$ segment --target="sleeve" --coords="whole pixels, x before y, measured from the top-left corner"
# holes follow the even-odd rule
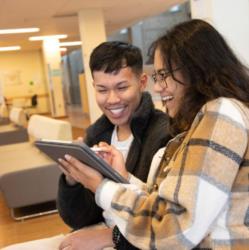
[[[139,186],[141,189],[146,189],[146,184],[143,182],[138,178],[130,173],[129,174],[129,183]]]
[[[96,203],[94,199],[94,194],[89,190],[85,188],[80,184],[75,184],[77,185],[71,186],[67,185],[64,174],[59,179],[59,187],[57,199],[57,205],[59,213],[65,223],[75,230],[79,229],[83,227],[98,223],[103,221],[102,212],[103,211]]]
[[[102,214],[103,210],[97,205],[94,199],[94,194],[79,183],[73,186],[67,185],[64,174],[62,174],[59,181],[59,185],[57,197],[57,205],[59,213],[64,222],[68,225],[75,230],[82,228],[82,227],[92,225],[103,221],[103,217]],[[91,142],[88,135],[84,139],[85,143],[89,145]]]
[[[202,116],[195,126],[190,129],[181,145],[168,165],[162,170],[168,175],[163,177],[157,192],[147,193],[131,185],[124,185],[105,180],[98,188],[95,197],[97,203],[104,209],[111,212],[115,223],[123,235],[135,246],[142,249],[191,249],[198,245],[210,232],[213,225],[220,219],[225,226],[224,214],[229,205],[229,198],[231,194],[231,190],[248,143],[248,135],[242,115],[238,109],[229,100],[225,99],[212,105],[204,106]]]

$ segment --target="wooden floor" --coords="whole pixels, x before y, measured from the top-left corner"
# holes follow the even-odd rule
[[[54,236],[60,234],[68,233],[70,230],[70,228],[66,226],[57,213],[52,215],[48,215],[22,221],[16,221],[11,218],[9,208],[6,207],[5,203],[1,194],[0,195],[0,249],[5,246],[16,243],[38,239],[43,238]]]
[[[60,234],[64,234],[70,232],[70,227],[66,226],[57,213],[52,215],[47,215],[35,218],[22,221],[16,221],[11,218],[9,208],[6,207],[4,200],[0,191],[0,249],[5,246],[16,243],[49,237],[54,236]],[[80,136],[83,137],[85,128],[89,126],[89,119],[87,115],[81,113],[80,109],[69,109],[68,116],[64,119],[70,121],[73,127],[73,138],[75,139]]]

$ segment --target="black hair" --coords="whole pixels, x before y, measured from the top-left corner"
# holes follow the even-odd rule
[[[195,19],[179,24],[165,34],[153,43],[152,48],[153,56],[156,49],[159,49],[164,65],[172,74],[173,79],[178,80],[174,78],[173,67],[181,67],[181,72],[188,82],[186,85],[186,92],[183,98],[180,109],[174,118],[172,123],[175,133],[188,129],[197,113],[204,104],[209,101],[219,97],[223,97],[234,98],[242,102],[248,106],[249,100],[249,77],[248,70],[239,60],[235,55],[222,36],[213,26],[202,20]]]
[[[143,61],[140,49],[137,47],[127,43],[118,41],[111,41],[109,42],[104,42],[97,46],[92,52],[90,58],[90,63],[89,63],[92,75],[96,71],[103,71],[106,73],[118,73],[122,68],[126,67],[130,67],[135,75],[141,75],[143,66]]]

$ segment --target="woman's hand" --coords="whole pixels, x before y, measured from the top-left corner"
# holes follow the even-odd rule
[[[100,142],[98,145],[98,147],[102,148],[104,150],[102,152],[98,152],[98,155],[104,159],[110,166],[118,172],[126,179],[128,180],[129,174],[127,170],[126,171],[125,162],[122,153],[113,146],[108,144],[105,142]]]
[[[60,164],[63,169],[63,172],[65,172],[70,176],[76,181],[80,183],[90,190],[95,193],[95,192],[97,188],[103,180],[103,176],[97,171],[90,167],[85,164],[82,163],[75,158],[69,155],[65,155],[65,160],[63,159],[59,159]]]
[[[65,176],[66,183],[71,186],[75,185],[76,183],[77,185],[77,181],[69,174],[70,173],[66,171],[63,166],[59,165],[59,167],[64,174]],[[76,140],[76,141],[81,142],[83,142],[83,137],[78,137]]]
[[[112,238],[112,229],[107,227],[103,228],[93,228],[89,227],[91,228],[84,228],[76,231],[66,236],[65,238],[61,243],[59,247],[59,250],[82,250],[86,249],[99,250],[103,249],[106,247],[113,247]]]

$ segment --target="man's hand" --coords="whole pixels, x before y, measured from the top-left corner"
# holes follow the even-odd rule
[[[81,229],[70,234],[63,240],[59,247],[59,250],[100,250],[106,247],[111,247],[113,246],[112,237],[112,229],[110,228],[104,227],[106,228],[89,228]]]

